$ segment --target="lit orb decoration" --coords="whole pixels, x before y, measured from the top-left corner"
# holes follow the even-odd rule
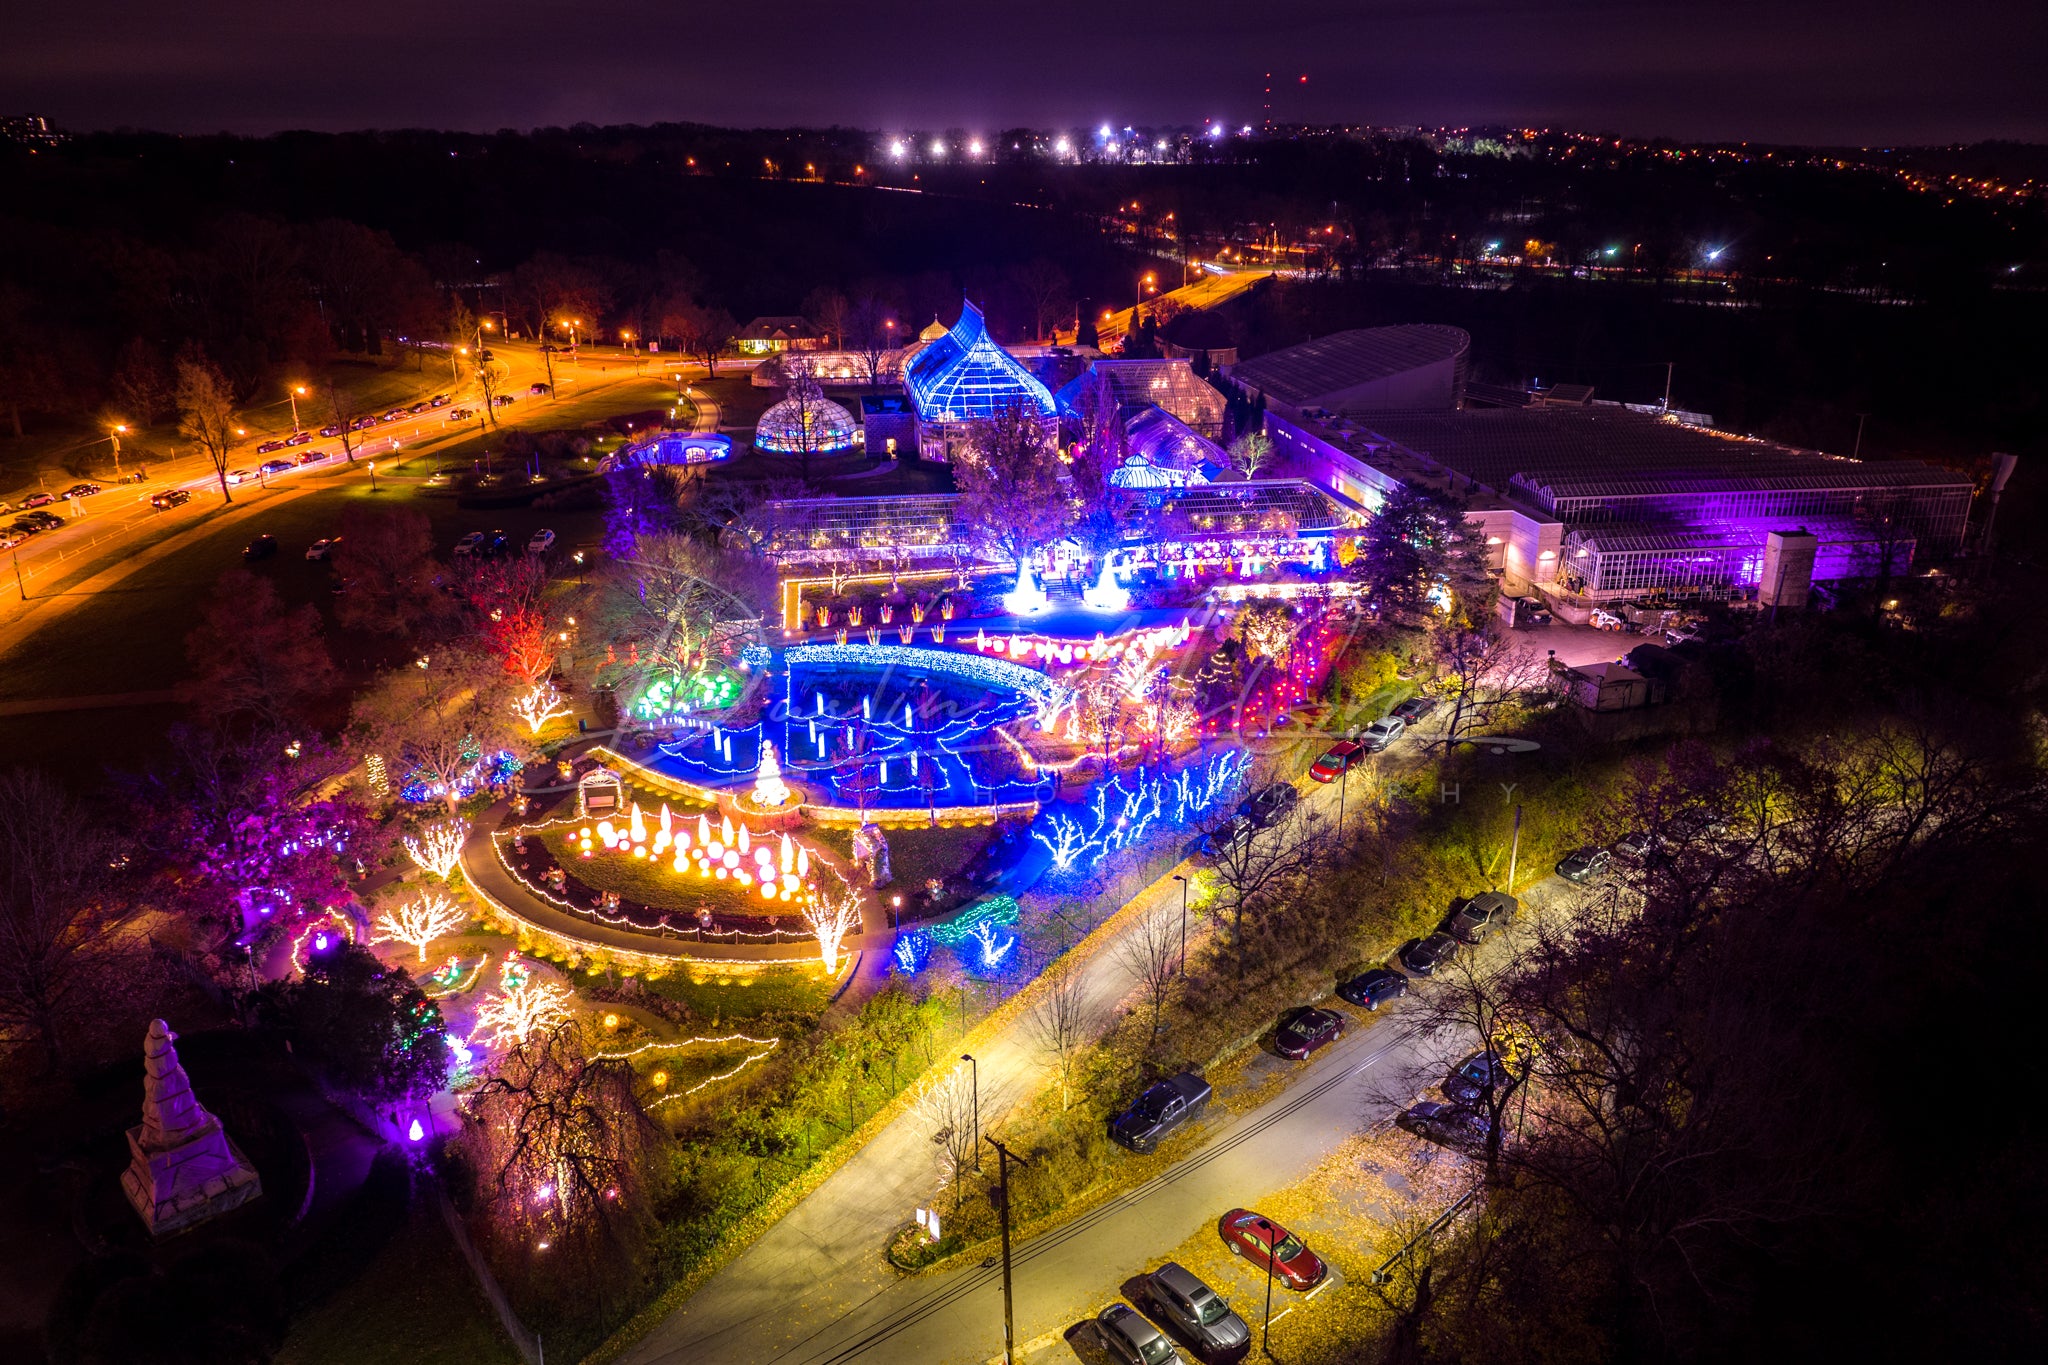
[[[1114,563],[1114,555],[1105,555],[1100,575],[1096,583],[1084,590],[1082,595],[1084,603],[1093,610],[1122,614],[1130,608],[1132,594],[1118,580]]]
[[[1050,605],[1048,596],[1038,581],[1034,570],[1028,560],[1020,563],[1016,586],[1002,598],[1006,612],[1015,615],[1031,615],[1045,610]]]

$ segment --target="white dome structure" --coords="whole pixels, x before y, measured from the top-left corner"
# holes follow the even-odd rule
[[[853,449],[858,425],[846,407],[823,397],[797,394],[782,400],[765,410],[756,427],[753,443],[757,449],[779,454],[831,454]]]

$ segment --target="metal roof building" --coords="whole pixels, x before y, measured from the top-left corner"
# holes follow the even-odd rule
[[[918,414],[922,452],[931,458],[948,459],[972,421],[991,417],[1007,405],[1019,405],[1051,424],[1056,420],[1053,398],[1047,387],[989,336],[981,309],[963,300],[962,312],[952,329],[916,352],[904,365],[904,383]]]
[[[1461,406],[1468,368],[1470,336],[1460,328],[1435,324],[1418,324],[1342,331],[1241,362],[1230,369],[1229,378],[1266,401],[1268,410],[1299,417],[1317,412],[1358,413],[1402,410],[1454,410]]]

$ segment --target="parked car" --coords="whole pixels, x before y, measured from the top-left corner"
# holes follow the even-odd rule
[[[25,509],[31,509],[49,506],[58,500],[55,496],[45,492],[38,492],[27,496],[22,501],[21,506]]]
[[[1477,1103],[1489,1090],[1497,1090],[1506,1085],[1510,1079],[1505,1061],[1490,1050],[1482,1050],[1467,1057],[1451,1070],[1440,1088],[1449,1099],[1456,1103],[1469,1105]]]
[[[1300,792],[1290,783],[1279,781],[1240,803],[1239,813],[1250,818],[1256,828],[1268,828],[1282,820],[1300,799]]]
[[[1399,738],[1406,728],[1406,721],[1390,715],[1368,725],[1360,736],[1360,742],[1368,752],[1379,752],[1386,749]]]
[[[152,508],[159,511],[182,505],[190,501],[192,495],[189,490],[182,488],[172,488],[153,494],[150,500]]]
[[[1413,976],[1429,976],[1455,955],[1459,947],[1458,941],[1448,933],[1437,932],[1403,946],[1398,955],[1401,964]]]
[[[457,423],[465,421],[474,416],[473,410],[465,408],[459,408],[452,411],[445,420],[450,423]]]
[[[1346,1025],[1346,1018],[1338,1012],[1304,1005],[1282,1015],[1275,1036],[1275,1047],[1281,1056],[1297,1060],[1305,1060],[1322,1048],[1336,1042],[1342,1035]]]
[[[1484,1116],[1464,1105],[1422,1100],[1396,1118],[1397,1126],[1429,1141],[1471,1154],[1483,1151],[1491,1125]]]
[[[297,467],[297,460],[281,458],[264,462],[260,467],[260,471],[264,476],[276,475],[293,470]]]
[[[1115,1303],[1104,1309],[1096,1318],[1097,1335],[1110,1354],[1124,1365],[1174,1365],[1180,1358],[1171,1341],[1148,1320],[1127,1304]]]
[[[1344,1000],[1375,1012],[1383,1001],[1404,997],[1408,991],[1408,979],[1400,973],[1387,968],[1373,968],[1338,985],[1336,992]]]
[[[1226,1213],[1219,1222],[1219,1231],[1229,1248],[1263,1270],[1270,1265],[1276,1279],[1296,1290],[1312,1290],[1327,1277],[1327,1268],[1303,1240],[1280,1225],[1250,1210],[1239,1208]]]
[[[1487,891],[1465,899],[1454,911],[1446,926],[1451,934],[1464,943],[1475,945],[1483,942],[1512,918],[1518,909],[1518,902],[1514,897],[1500,891]]]
[[[1395,705],[1389,713],[1390,717],[1400,720],[1409,725],[1414,724],[1432,712],[1438,704],[1434,698],[1418,695],[1407,699]]]
[[[77,499],[96,495],[103,490],[100,484],[89,482],[82,482],[72,486],[61,495],[64,500]]]
[[[329,559],[341,543],[342,537],[336,537],[318,539],[308,546],[304,558],[309,561],[323,561]]]
[[[1310,775],[1313,780],[1325,783],[1334,781],[1364,760],[1366,752],[1362,745],[1355,741],[1343,741],[1334,745],[1321,756],[1310,769]]]
[[[286,442],[281,439],[274,439],[257,444],[256,454],[267,454],[286,448]]]
[[[1612,853],[1630,863],[1641,864],[1645,862],[1657,851],[1659,844],[1657,836],[1646,831],[1632,831],[1619,838],[1612,847]]]
[[[1664,841],[1673,844],[1680,844],[1699,839],[1718,840],[1726,837],[1730,832],[1730,825],[1726,817],[1717,811],[1701,808],[1692,808],[1681,812],[1666,822],[1663,832]]]
[[[467,557],[475,554],[484,539],[484,534],[479,531],[472,531],[464,535],[456,541],[451,552],[458,557]]]
[[[474,553],[481,555],[494,556],[506,553],[510,546],[510,539],[507,533],[500,529],[492,529]]]
[[[304,451],[298,457],[298,464],[302,466],[318,463],[331,458],[334,452],[324,449]]]
[[[238,486],[255,478],[255,473],[251,470],[244,468],[229,471],[225,477],[226,483],[231,487]]]
[[[330,424],[319,429],[319,436],[326,438],[340,437],[344,429],[340,424]]]
[[[243,558],[248,561],[268,559],[277,553],[278,547],[274,536],[267,534],[260,534],[250,541],[243,550]]]
[[[535,531],[527,542],[526,551],[530,554],[541,554],[550,550],[556,539],[556,534],[552,529],[542,528]]]
[[[386,423],[394,422],[410,415],[408,409],[401,407],[395,407],[381,415],[380,421]]]
[[[17,510],[14,504],[4,499],[0,499],[0,514],[5,514]]]
[[[1605,869],[1612,855],[1607,850],[1593,845],[1576,850],[1569,854],[1557,864],[1556,871],[1558,875],[1575,884],[1583,884],[1600,875]]]
[[[300,430],[285,439],[285,446],[294,447],[310,443],[315,438],[312,432]]]
[[[1248,1351],[1250,1340],[1248,1325],[1217,1292],[1179,1264],[1169,1261],[1145,1277],[1145,1293],[1159,1313],[1182,1336],[1201,1359],[1214,1363],[1236,1361]]]
[[[0,550],[11,550],[28,538],[28,533],[9,530],[0,530]]]
[[[427,411],[430,404],[423,400],[412,405],[407,411],[413,415],[418,415]]]
[[[377,424],[379,419],[374,416],[367,415],[358,418],[349,424],[350,430],[359,431],[371,428]]]
[[[516,401],[515,396],[507,394],[501,394],[495,396],[493,401],[496,406],[506,406],[511,405]]]
[[[430,398],[428,406],[434,408],[442,407],[447,405],[452,401],[449,395],[445,394],[436,394]]]
[[[40,530],[54,529],[65,525],[65,519],[61,516],[45,510],[35,510],[27,513],[21,518]]]
[[[529,395],[534,396],[545,396],[551,392],[549,386],[543,382],[537,382],[530,385],[529,390]]]
[[[1225,824],[1199,840],[1197,846],[1200,853],[1211,857],[1227,856],[1256,834],[1257,827],[1249,815],[1239,814],[1234,816]]]
[[[1159,1081],[1148,1087],[1128,1109],[1110,1121],[1109,1132],[1111,1138],[1135,1153],[1146,1154],[1154,1151],[1160,1141],[1204,1110],[1212,1097],[1212,1087],[1194,1072],[1185,1072]]]

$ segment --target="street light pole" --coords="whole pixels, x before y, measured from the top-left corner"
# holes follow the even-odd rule
[[[1012,1292],[1010,1222],[1007,1175],[1007,1163],[1012,1160],[1028,1166],[1031,1162],[1008,1151],[1004,1144],[992,1137],[987,1142],[997,1150],[999,1158],[999,1182],[995,1196],[1001,1236],[1004,1322],[1004,1358],[1007,1365],[1015,1365],[1014,1322]]]
[[[290,397],[294,434],[298,434],[302,429],[296,407],[296,398],[307,393],[304,385],[292,385],[287,392]]]
[[[1180,963],[1180,973],[1184,978],[1186,963],[1187,939],[1188,879],[1183,875],[1175,874],[1173,879],[1181,884],[1182,891],[1181,902]]]
[[[979,1152],[981,1137],[979,1123],[980,1119],[978,1089],[978,1062],[972,1054],[963,1054],[961,1059],[970,1063],[972,1079],[972,1096],[974,1135],[975,1169],[977,1173],[981,1170]]]
[[[375,461],[368,461],[368,471],[372,487],[373,494],[377,492],[376,473],[376,465]]]
[[[120,455],[121,451],[120,436],[127,431],[125,424],[116,424],[113,428],[110,437],[112,444],[113,458],[115,475],[117,482],[121,477],[120,463]]]
[[[1267,1267],[1264,1318],[1261,1336],[1261,1352],[1270,1359],[1269,1337],[1271,1318],[1271,1304],[1275,1247],[1275,1230],[1271,1222],[1261,1217],[1257,1222],[1265,1234],[1266,1259]]]
[[[1513,832],[1511,844],[1511,853],[1507,887],[1508,894],[1513,895],[1519,846],[1519,835],[1522,822],[1522,806],[1518,804],[1514,811]]]

